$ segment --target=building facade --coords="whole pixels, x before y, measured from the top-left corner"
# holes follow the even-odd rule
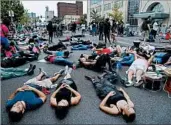
[[[54,11],[50,11],[48,6],[46,6],[45,17],[45,22],[47,22],[51,20],[52,18],[53,20],[54,15]]]
[[[88,9],[87,14],[87,18],[88,16],[87,21],[88,23],[92,21],[91,16],[91,12],[93,9],[96,10],[101,17],[109,18],[109,15],[107,14],[112,13],[112,10],[115,4],[117,4],[117,7],[118,5],[120,11],[122,11],[123,15],[123,22],[127,22],[127,17],[128,11],[127,13],[128,5],[128,0],[87,0],[87,6],[88,4],[87,11]]]
[[[93,9],[96,10],[101,17],[105,17],[105,18],[109,17],[108,14],[109,13],[113,12],[112,11],[113,6],[116,4],[118,5],[119,9],[123,14],[123,21],[124,23],[128,23],[133,26],[140,26],[142,23],[143,19],[149,17],[147,16],[152,16],[153,19],[157,19],[158,20],[163,24],[167,26],[171,25],[171,0],[87,0],[87,6],[88,4],[87,11],[87,20],[88,24],[92,21],[91,16],[91,12]]]
[[[65,15],[63,19],[63,24],[67,25],[72,22],[77,22],[79,20],[80,16],[78,15]]]
[[[30,17],[30,22],[31,24],[35,24],[36,20],[36,13],[32,12],[30,13],[28,13],[29,19]]]
[[[141,25],[145,17],[146,19],[149,16],[151,16],[153,20],[155,20],[159,22],[161,24],[166,26],[167,28],[170,24],[171,26],[171,0],[140,0],[139,14],[138,12],[138,14],[134,14],[134,17],[138,18],[138,24]]]
[[[58,17],[64,17],[66,15],[79,15],[79,16],[83,15],[83,2],[81,1],[76,1],[76,3],[69,3],[59,2],[57,3],[57,7]]]

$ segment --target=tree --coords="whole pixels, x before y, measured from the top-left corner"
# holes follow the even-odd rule
[[[114,4],[114,6],[112,10],[112,13],[109,13],[109,16],[113,18],[114,20],[115,18],[115,21],[119,22],[123,20],[123,14],[119,9],[118,5],[116,4]]]
[[[86,19],[87,21],[87,14],[82,15],[79,19],[79,22],[82,24],[86,24],[87,23]]]
[[[8,17],[9,19],[9,12],[11,9],[14,13],[14,15],[13,20],[16,21],[20,21],[21,17],[22,15],[23,17],[24,12],[24,8],[21,2],[19,1],[21,0],[2,0],[1,3],[1,18],[3,19]]]
[[[100,16],[97,11],[93,9],[91,12],[91,16],[90,16],[92,19],[93,20],[96,22],[99,22]]]
[[[27,24],[31,21],[29,16],[28,15],[28,10],[24,10],[24,11],[23,15],[19,18],[21,24]]]

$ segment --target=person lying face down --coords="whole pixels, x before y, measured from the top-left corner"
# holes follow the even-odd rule
[[[72,70],[71,68],[68,69],[67,65],[65,68],[65,74],[66,76],[62,79],[64,80],[60,81],[57,87],[55,92],[52,95],[50,99],[50,105],[54,107],[57,118],[62,119],[64,119],[66,116],[70,107],[74,105],[76,105],[80,102],[81,98],[81,96],[77,90],[77,87],[70,74]]]
[[[108,79],[104,79],[103,77],[99,80],[98,81],[95,77],[85,76],[85,78],[91,81],[96,91],[97,96],[102,100],[102,101],[99,106],[102,111],[111,115],[117,115],[121,114],[126,121],[127,122],[132,122],[134,121],[136,116],[134,108],[134,105],[127,93],[121,88],[116,88],[116,86],[111,83]]]

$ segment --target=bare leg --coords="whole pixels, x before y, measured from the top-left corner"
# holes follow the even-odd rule
[[[138,83],[141,79],[142,74],[143,76],[143,70],[138,70],[136,73],[136,80]]]
[[[132,81],[134,73],[133,69],[132,71],[131,69],[128,73],[128,81]]]
[[[57,79],[62,75],[60,74],[56,74],[55,76],[50,78],[51,82],[53,83],[57,81]]]
[[[148,67],[150,65],[153,60],[154,56],[151,56],[149,60],[148,58]]]
[[[43,72],[39,72],[41,73],[37,76],[36,77],[37,80],[40,81],[41,81],[43,76],[44,76],[44,73]]]
[[[118,45],[117,44],[116,48],[118,56],[120,57],[121,55],[122,50],[120,46]]]

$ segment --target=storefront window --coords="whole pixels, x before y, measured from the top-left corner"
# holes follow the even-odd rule
[[[164,8],[163,5],[159,4],[158,3],[155,7],[154,5],[154,9],[153,7],[152,12],[164,12]]]
[[[103,1],[101,0],[91,0],[91,4],[98,4],[99,3]]]
[[[112,9],[111,8],[111,3],[107,3],[109,4],[105,4],[104,7],[104,11]]]
[[[123,6],[123,0],[118,0],[113,4],[115,4],[120,8],[124,7]]]

